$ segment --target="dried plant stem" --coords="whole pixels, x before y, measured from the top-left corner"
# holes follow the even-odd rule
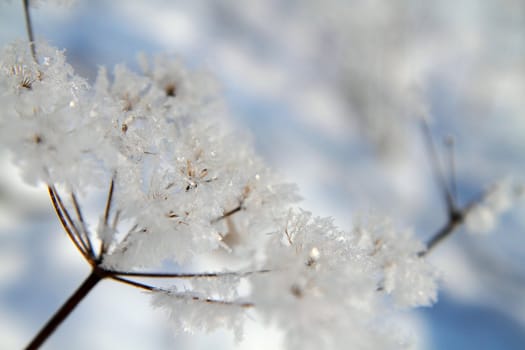
[[[25,21],[26,27],[29,43],[33,60],[37,63],[36,51],[35,49],[34,38],[31,19],[30,17],[29,4],[29,0],[23,0],[23,2]]]
[[[487,190],[470,202],[462,209],[454,209],[448,213],[448,220],[446,224],[439,230],[427,241],[426,246],[426,250],[419,253],[418,255],[421,257],[428,255],[438,244],[448,237],[454,232],[462,225],[464,224],[465,220],[468,215],[472,210],[474,208],[485,200],[495,189],[495,186]]]
[[[232,276],[243,277],[248,276],[253,274],[266,273],[270,272],[272,270],[264,269],[263,270],[249,271],[220,272],[198,273],[166,273],[144,272],[117,271],[113,270],[107,271],[113,275],[130,277],[153,278],[178,278],[182,279],[193,278],[214,278]]]
[[[449,188],[446,180],[441,169],[440,163],[437,154],[432,137],[430,129],[426,122],[422,122],[422,127],[424,138],[426,144],[427,150],[433,169],[433,173],[436,181],[439,187],[443,194],[446,207],[449,213],[453,212],[456,208],[456,204],[454,196]],[[452,178],[451,181],[455,181]]]
[[[445,143],[449,150],[449,181],[448,183],[441,168],[430,129],[427,123],[423,121],[422,126],[423,134],[435,179],[440,190],[443,196],[447,211],[447,221],[441,229],[440,229],[427,241],[425,250],[418,253],[419,258],[427,255],[441,242],[450,235],[465,222],[465,219],[472,208],[481,203],[491,190],[485,192],[478,198],[472,201],[462,208],[457,203],[457,194],[455,174],[454,147],[454,140],[451,138]]]
[[[128,279],[115,276],[111,276],[110,278],[116,281],[141,289],[148,291],[153,291],[165,293],[176,298],[190,300],[196,302],[202,302],[210,304],[224,305],[231,306],[235,306],[243,308],[250,308],[256,306],[251,302],[247,302],[229,301],[204,297],[183,293],[177,293],[161,288],[155,287],[135,281]]]
[[[56,329],[68,316],[85,297],[102,279],[106,277],[102,272],[104,271],[95,268],[87,278],[70,297],[45,325],[33,339],[25,349],[28,350],[38,349]]]
[[[436,234],[431,237],[426,244],[426,250],[421,252],[418,254],[420,257],[424,257],[434,249],[437,245],[439,243],[449,236],[458,228],[463,224],[466,215],[465,211],[461,212],[455,212],[454,215],[450,215],[448,222],[439,230],[438,230]]]
[[[68,222],[64,216],[57,199],[56,192],[51,186],[48,186],[48,191],[54,208],[57,215],[62,225],[68,236],[82,255],[87,261],[91,263],[92,259],[86,250],[84,250],[85,244],[83,244],[80,237],[76,236],[69,226]]]
[[[48,191],[52,204],[61,223],[68,236],[85,259],[92,267],[92,272],[88,277],[44,326],[25,349],[37,349],[54,333],[57,328],[100,281],[105,278],[109,278],[118,282],[132,286],[143,290],[164,292],[179,298],[187,298],[196,302],[203,302],[212,304],[229,305],[241,307],[252,307],[254,303],[221,300],[191,295],[175,294],[167,290],[128,279],[123,277],[181,278],[217,278],[225,276],[237,276],[242,277],[256,273],[265,273],[269,270],[233,272],[187,273],[167,273],[120,271],[109,270],[101,266],[104,256],[107,252],[107,247],[102,244],[98,256],[95,257],[94,246],[84,220],[81,209],[76,196],[72,193],[71,198],[78,222],[78,226],[73,219],[55,187],[50,185]],[[114,186],[114,177],[110,185],[104,213],[104,225],[108,225],[112,205]],[[113,224],[117,225],[119,212],[117,210]],[[235,209],[227,215],[231,215],[241,209]]]
[[[236,213],[242,210],[242,203],[233,209],[226,212],[221,216],[213,220],[212,219],[212,223],[216,223],[231,216]]]
[[[89,236],[89,232],[86,226],[82,213],[82,211],[76,197],[74,193],[71,193],[71,198],[76,214],[77,218],[80,223],[80,232],[82,233],[81,237],[83,241],[87,242],[87,250],[90,256],[94,257],[95,253],[93,245]]]
[[[110,185],[104,213],[104,228],[108,227],[109,216],[111,211],[113,197],[114,189],[115,175],[114,175],[110,183]],[[104,255],[108,249],[108,247],[106,244],[103,239],[102,239],[100,243],[100,248],[99,255],[97,259],[98,262],[101,262],[104,256]]]

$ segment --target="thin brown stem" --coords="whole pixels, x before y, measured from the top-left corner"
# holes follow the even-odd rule
[[[425,141],[430,158],[433,170],[434,176],[443,194],[446,205],[447,211],[451,213],[456,210],[456,204],[444,176],[442,171],[429,127],[426,122],[423,122],[422,125],[424,136]]]
[[[81,209],[74,193],[71,193],[71,198],[77,217],[77,218],[80,223],[82,236],[83,236],[83,240],[87,243],[87,248],[89,253],[93,258],[95,255],[94,248],[90,238],[88,230],[83,217]]]
[[[61,198],[61,197],[57,190],[52,186],[53,191],[62,213],[64,216],[73,234],[74,234],[78,241],[82,246],[84,251],[89,255],[89,249],[88,245],[84,240],[83,236],[81,232],[77,227],[65,205]]]
[[[57,328],[69,315],[87,295],[105,276],[99,272],[101,270],[94,269],[88,277],[70,297],[45,325],[33,339],[26,348],[26,350],[32,350],[37,349],[47,340],[49,336],[53,334]]]
[[[68,224],[57,202],[56,194],[52,188],[48,185],[48,191],[54,208],[57,216],[68,236],[75,246],[85,259],[91,263],[91,258],[85,250],[79,240],[75,235],[68,225]]]
[[[467,216],[472,210],[472,209],[478,205],[489,195],[494,191],[494,187],[486,191],[470,202],[461,210],[455,210],[449,213],[449,217],[447,223],[439,230],[427,241],[426,246],[426,250],[418,253],[420,257],[426,256],[429,253],[441,242],[448,237],[460,227],[464,222]]]
[[[456,216],[451,216],[447,223],[430,238],[426,244],[426,250],[421,252],[418,254],[420,257],[424,257],[434,249],[437,245],[439,243],[449,236],[464,222],[465,214],[462,212],[457,212]]]
[[[253,274],[266,273],[270,272],[272,270],[263,270],[240,272],[221,272],[199,273],[164,273],[134,272],[118,271],[112,270],[108,270],[108,274],[109,273],[120,276],[134,277],[151,278],[178,278],[182,279],[193,278],[216,278],[232,276],[243,277],[248,276]]]
[[[111,210],[113,196],[114,190],[114,176],[111,180],[111,181],[108,193],[104,214],[104,227],[108,226],[109,217]],[[105,243],[102,239],[100,245],[100,250],[99,255],[97,260],[101,261],[108,248]]]
[[[135,281],[120,277],[112,275],[113,276],[110,276],[111,279],[128,285],[141,289],[149,291],[153,291],[162,290],[162,289],[152,286]]]
[[[212,219],[212,223],[215,223],[220,221],[242,210],[243,209],[241,204],[235,208],[226,212],[221,216],[213,220]]]
[[[450,189],[452,198],[457,204],[457,194],[456,177],[455,152],[455,143],[453,137],[449,136],[445,141],[445,145],[447,146],[448,150],[449,173]]]
[[[137,288],[149,291],[153,291],[165,293],[176,298],[189,300],[198,302],[202,302],[211,304],[215,304],[232,306],[236,306],[244,308],[248,308],[256,306],[250,302],[244,302],[228,301],[209,298],[199,296],[185,293],[177,293],[164,289],[155,287],[135,281],[115,276],[111,276],[110,278],[116,281],[133,286]]]
[[[114,179],[112,178],[110,185],[110,187],[108,193],[108,197],[106,203],[104,215],[104,224],[107,226],[111,209],[113,193],[114,191]]]
[[[27,34],[31,52],[33,59],[35,63],[38,63],[37,59],[33,32],[31,19],[30,15],[29,4],[29,0],[23,0],[23,4],[25,21]]]

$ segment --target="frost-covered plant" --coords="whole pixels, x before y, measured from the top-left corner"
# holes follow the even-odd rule
[[[232,328],[239,339],[247,312],[256,312],[268,323],[277,324],[286,334],[285,342],[289,349],[388,348],[406,348],[407,340],[395,336],[385,319],[389,308],[429,305],[436,301],[436,274],[425,260],[425,253],[463,222],[473,205],[460,209],[449,199],[450,221],[424,246],[408,232],[399,232],[389,224],[377,218],[366,219],[347,232],[337,229],[329,218],[320,218],[294,206],[299,197],[295,185],[283,183],[255,154],[249,144],[232,125],[212,79],[205,75],[186,70],[180,62],[168,56],[141,57],[142,74],[117,64],[110,75],[104,67],[100,69],[95,83],[91,87],[66,61],[64,52],[43,42],[34,43],[16,42],[2,49],[0,60],[0,138],[28,183],[47,185],[52,204],[68,236],[93,269],[88,278],[29,344],[28,349],[38,348],[101,279],[111,279],[151,292],[154,306],[167,310],[177,330]],[[152,272],[168,261],[186,263],[219,249],[241,261],[239,270],[196,273]],[[85,222],[81,202],[86,195],[101,189],[107,191],[107,199],[97,224]],[[136,278],[158,278],[188,279],[189,285],[166,287],[140,282]],[[238,288],[244,282],[249,288]]]

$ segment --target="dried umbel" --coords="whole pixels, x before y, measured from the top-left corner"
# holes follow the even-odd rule
[[[261,161],[233,126],[212,79],[204,74],[188,71],[179,61],[168,56],[141,57],[142,73],[133,72],[124,65],[117,65],[109,75],[105,67],[100,69],[92,87],[66,62],[65,53],[42,42],[30,44],[19,42],[7,46],[0,54],[0,138],[2,146],[9,149],[25,180],[31,184],[46,183],[54,209],[66,232],[92,269],[90,276],[34,339],[29,348],[37,348],[100,280],[111,279],[148,291],[153,297],[153,306],[166,309],[177,331],[212,330],[221,327],[231,327],[239,339],[247,311],[282,329],[288,349],[405,348],[406,341],[394,336],[386,319],[390,309],[431,305],[436,299],[436,274],[425,258],[427,251],[464,221],[473,204],[462,209],[449,199],[449,222],[425,245],[415,239],[408,231],[400,232],[381,219],[372,218],[348,231],[338,229],[329,218],[320,218],[294,206],[299,198],[295,185],[285,183]],[[183,263],[218,251],[236,257],[243,269],[197,273],[152,272],[168,261]],[[81,202],[90,192],[101,189],[108,192],[97,224],[85,222]],[[135,278],[169,278],[186,281],[168,288],[139,281]]]
[[[290,333],[289,348],[311,348],[310,344],[335,346],[345,338],[343,330],[350,326],[357,330],[354,335],[376,333],[370,325],[381,315],[375,311],[384,294],[377,291],[380,275],[385,263],[382,257],[357,244],[355,232],[346,233],[335,228],[329,219],[313,218],[309,212],[288,209],[298,198],[295,186],[280,183],[279,178],[265,167],[247,144],[237,137],[210,80],[185,70],[179,63],[171,64],[168,57],[159,57],[146,66],[145,74],[137,74],[118,64],[111,79],[103,68],[93,86],[89,86],[66,62],[63,52],[40,42],[36,46],[38,62],[34,62],[28,44],[16,43],[3,50],[1,83],[4,87],[1,98],[5,107],[1,113],[3,143],[10,149],[25,178],[33,183],[46,182],[58,216],[74,243],[91,265],[99,279],[112,278],[150,291],[155,297],[155,305],[174,309],[171,317],[181,330],[210,329],[227,325],[234,326],[239,337],[245,310],[252,308]],[[161,288],[136,282],[129,278],[144,276],[135,269],[155,269],[167,260],[184,262],[216,250],[223,250],[244,259],[245,271],[186,275],[169,274],[164,277],[192,278],[192,283],[183,290]],[[109,188],[107,201],[95,230],[89,230],[82,214],[82,196],[95,188]],[[399,260],[413,259],[424,265],[415,250],[394,252]],[[426,269],[415,268],[406,275],[434,279]],[[240,296],[236,293],[241,279],[252,286],[250,293]],[[333,326],[306,337],[307,329],[328,324]],[[177,94],[166,92],[167,81],[177,85]],[[435,288],[430,288],[426,298],[416,305],[434,299]],[[231,232],[238,236],[234,241],[225,239]],[[260,284],[272,284],[273,288],[260,288]],[[396,287],[389,284],[387,292],[392,293]],[[376,345],[376,337],[370,336],[368,341]],[[361,336],[356,341],[363,343],[365,338]]]

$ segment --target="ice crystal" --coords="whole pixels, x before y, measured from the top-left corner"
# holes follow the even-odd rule
[[[373,260],[379,278],[380,288],[393,297],[396,304],[403,307],[426,306],[433,304],[437,298],[437,285],[436,281],[437,275],[434,270],[419,253],[424,250],[424,245],[413,237],[410,231],[399,232],[395,230],[390,222],[374,217],[370,217],[359,222],[354,230],[357,245],[364,249]]]
[[[381,289],[385,288],[387,293],[396,293],[396,302],[410,306],[430,303],[435,297],[435,286],[431,269],[416,255],[420,246],[406,237],[397,242],[392,236],[392,253],[387,252],[387,246],[381,247],[357,244],[362,238],[356,232],[348,233],[341,231],[334,226],[331,219],[315,217],[303,210],[291,210],[283,219],[279,231],[273,234],[267,245],[267,268],[272,269],[272,288],[265,288],[267,281],[263,275],[252,276],[254,301],[267,321],[276,323],[285,330],[288,347],[292,349],[340,348],[344,346],[362,348],[377,348],[379,343],[390,348],[400,347],[397,339],[380,336],[378,306],[383,303]],[[378,276],[384,276],[379,281],[389,285],[382,287],[378,282]],[[400,266],[397,271],[392,270],[393,264]],[[365,339],[358,335],[369,334]],[[413,288],[407,287],[416,282]]]
[[[248,273],[220,273],[194,278],[188,283],[167,289],[145,287],[154,294],[154,305],[166,309],[177,330],[213,330],[219,327],[231,327],[239,339],[246,310],[252,308],[268,322],[278,324],[286,335],[286,343],[290,349],[349,348],[369,349],[402,347],[401,342],[384,330],[382,309],[389,301],[384,295],[390,295],[397,306],[430,305],[436,298],[435,272],[419,254],[424,247],[407,232],[401,233],[375,219],[348,232],[338,229],[330,218],[315,217],[308,211],[290,208],[299,198],[295,185],[283,183],[255,154],[249,142],[239,137],[217,92],[216,84],[204,74],[186,70],[180,61],[167,56],[141,57],[142,73],[133,72],[124,65],[117,65],[112,71],[101,67],[95,84],[91,87],[66,63],[64,52],[42,43],[36,44],[38,61],[34,59],[27,44],[15,43],[3,49],[0,62],[0,103],[3,107],[0,116],[0,140],[11,152],[25,179],[32,184],[43,182],[52,188],[59,186],[74,194],[83,194],[90,188],[109,188],[107,205],[96,227],[94,241],[100,242],[101,268],[128,271],[159,266],[168,259],[183,264],[199,255],[221,250],[244,259],[245,265],[254,268]],[[241,280],[248,286],[242,295],[238,293]]]

